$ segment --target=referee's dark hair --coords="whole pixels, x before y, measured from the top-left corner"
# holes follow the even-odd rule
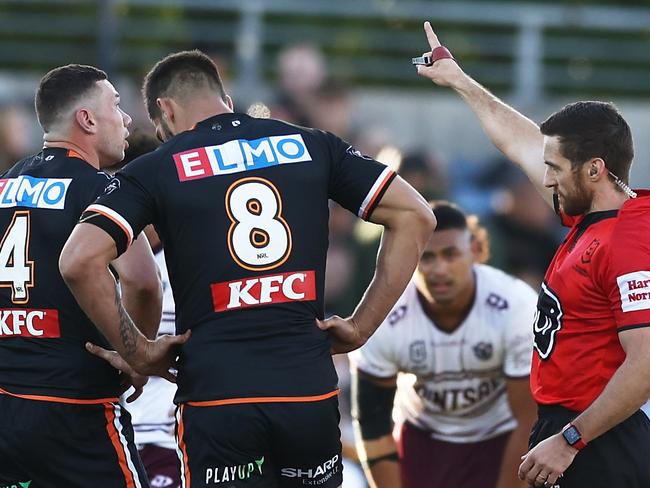
[[[142,92],[149,118],[153,120],[160,118],[162,114],[156,100],[163,97],[180,98],[196,89],[209,87],[216,91],[225,102],[226,94],[217,66],[210,57],[198,50],[180,52],[169,55],[158,62],[145,77],[143,85]]]
[[[39,123],[45,132],[49,132],[66,110],[85,95],[92,89],[96,87],[96,82],[108,79],[105,72],[92,66],[76,64],[70,64],[50,70],[40,81],[35,98],[35,108]]]
[[[634,153],[632,134],[629,126],[613,103],[594,101],[579,101],[565,106],[559,111],[547,118],[540,126],[541,133],[547,136],[559,136],[561,145],[560,149],[563,156],[571,161],[572,169],[576,170],[586,162],[594,158],[601,158],[604,162],[607,169],[627,184]]]

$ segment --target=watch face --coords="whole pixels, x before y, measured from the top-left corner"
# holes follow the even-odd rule
[[[568,444],[572,445],[579,441],[581,438],[581,436],[575,426],[570,426],[570,427],[566,429],[563,433],[564,438],[565,438],[568,443]]]

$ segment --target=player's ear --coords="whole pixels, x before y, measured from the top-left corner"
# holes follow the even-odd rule
[[[163,119],[167,122],[173,122],[175,117],[174,108],[173,104],[170,98],[157,98],[156,102],[161,112]]]
[[[228,95],[225,96],[225,101],[227,105],[230,110],[234,110],[234,104],[232,98]]]
[[[83,131],[89,134],[95,134],[97,131],[97,124],[92,111],[86,108],[80,108],[75,113],[75,121]]]

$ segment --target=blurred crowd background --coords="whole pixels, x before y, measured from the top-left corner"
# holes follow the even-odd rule
[[[427,50],[421,22],[430,20],[439,36],[471,75],[538,122],[567,102],[585,98],[615,101],[633,128],[637,154],[632,174],[632,187],[650,186],[650,1],[546,1],[542,3],[461,1],[357,0],[0,0],[0,167],[3,171],[18,159],[39,149],[43,140],[33,112],[33,93],[40,77],[51,67],[72,62],[91,64],[106,70],[122,95],[122,106],[133,118],[132,137],[153,136],[139,93],[142,77],[157,59],[175,50],[199,48],[215,59],[238,111],[328,130],[347,140],[359,150],[393,167],[427,198],[447,198],[480,217],[490,233],[492,256],[489,263],[521,277],[537,288],[563,232],[553,215],[521,172],[502,159],[483,134],[469,109],[452,93],[418,77],[409,60]],[[332,204],[325,302],[328,314],[349,315],[372,276],[380,230]],[[345,357],[336,357],[343,389],[348,382]],[[342,422],[343,438],[351,442],[349,422]],[[344,395],[341,404],[344,414],[350,408]]]

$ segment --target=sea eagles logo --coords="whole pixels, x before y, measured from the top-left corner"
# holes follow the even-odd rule
[[[537,351],[541,359],[546,359],[550,356],[554,349],[556,333],[561,329],[562,323],[563,311],[559,300],[555,293],[543,282],[537,304],[537,309],[534,320],[534,347]]]
[[[116,178],[113,178],[107,185],[104,190],[104,194],[107,195],[111,194],[114,191],[119,189],[120,187],[120,180]]]
[[[484,342],[480,342],[472,348],[475,355],[478,359],[485,361],[489,360],[493,355],[493,344]]]

